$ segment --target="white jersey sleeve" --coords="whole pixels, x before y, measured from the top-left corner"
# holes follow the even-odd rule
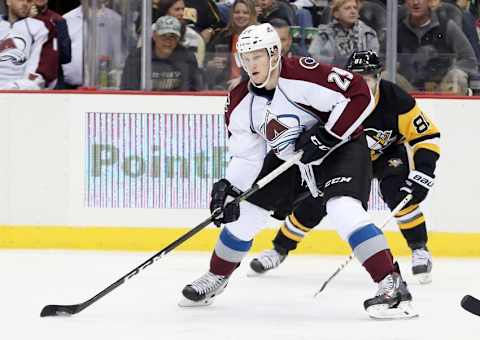
[[[250,188],[260,172],[267,152],[267,145],[264,138],[251,130],[250,126],[249,109],[249,100],[250,96],[245,91],[239,94],[240,89],[236,88],[231,92],[227,103],[226,118],[229,135],[228,143],[228,150],[230,158],[226,171],[226,179],[231,183],[243,191],[247,190]]]

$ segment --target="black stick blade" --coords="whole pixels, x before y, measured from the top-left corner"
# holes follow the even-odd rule
[[[76,305],[48,305],[44,307],[43,308],[40,314],[41,317],[52,316],[69,316],[75,314],[79,311],[79,306],[78,304]]]
[[[462,298],[461,302],[461,306],[466,310],[471,313],[475,315],[480,316],[480,300],[479,300],[474,297],[470,295],[467,295]]]

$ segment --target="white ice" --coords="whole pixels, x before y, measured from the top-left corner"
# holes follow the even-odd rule
[[[145,340],[149,339],[168,340],[225,340],[230,339],[295,340],[299,339],[344,340],[435,340],[480,339],[480,318],[460,309],[460,300],[466,294],[480,296],[480,259],[434,259],[433,284],[423,286],[413,283],[410,273],[410,258],[400,258],[400,264],[410,285],[415,307],[420,314],[419,318],[411,320],[379,321],[369,319],[363,308],[363,300],[372,296],[376,289],[360,265],[354,261],[335,278],[321,295],[314,300],[313,294],[346,257],[290,256],[279,269],[261,277],[247,278],[247,261],[236,271],[224,293],[209,307],[183,309],[177,306],[183,286],[204,273],[208,267],[209,253],[172,252],[109,294],[78,314],[70,317],[39,318],[40,309],[47,304],[76,304],[88,299],[153,255],[149,253],[131,253],[67,251],[0,251],[1,280],[0,317],[0,339],[5,340]]]

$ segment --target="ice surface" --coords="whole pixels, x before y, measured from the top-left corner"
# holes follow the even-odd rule
[[[346,257],[290,256],[277,270],[260,277],[247,277],[247,261],[236,271],[224,293],[209,307],[183,309],[177,306],[183,286],[204,273],[208,268],[209,253],[173,252],[80,313],[71,317],[39,318],[40,309],[47,304],[75,304],[87,300],[151,256],[151,253],[135,253],[63,251],[0,251],[1,279],[0,338],[6,340],[87,340],[144,340],[148,339],[187,340],[219,339],[278,340],[317,339],[328,340],[345,339],[366,340],[467,340],[480,339],[480,318],[461,309],[460,300],[466,294],[480,296],[480,259],[434,259],[433,284],[421,286],[412,282],[409,258],[400,258],[400,263],[411,289],[420,318],[412,320],[378,321],[369,319],[363,308],[363,300],[372,296],[377,289],[358,262],[353,262],[334,279],[320,296],[314,299],[313,295],[325,280]]]

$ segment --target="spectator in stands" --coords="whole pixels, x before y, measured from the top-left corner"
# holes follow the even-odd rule
[[[82,6],[80,6],[64,15],[64,19],[66,20],[68,31],[71,41],[71,62],[62,66],[64,77],[63,84],[58,84],[63,88],[76,88],[83,85],[83,15]]]
[[[30,12],[32,3],[24,0],[7,0],[6,4],[8,12],[8,16],[0,18],[0,89],[7,89],[39,90],[44,88],[46,82],[56,77],[56,67],[53,62],[47,58],[51,56],[43,52],[48,48],[45,45],[48,38],[48,31],[43,22],[39,20],[28,17]]]
[[[270,24],[274,27],[278,34],[280,38],[281,42],[281,50],[282,56],[287,57],[297,57],[308,56],[308,52],[304,49],[303,49],[298,45],[293,42],[292,36],[290,32],[290,28],[288,24],[285,20],[277,18],[270,21]]]
[[[96,54],[99,60],[108,60],[109,68],[109,72],[113,71],[117,71],[122,68],[125,57],[125,52],[122,43],[122,20],[119,14],[104,5],[98,0],[98,8],[96,12],[97,28],[97,49]],[[65,87],[70,88],[75,88],[83,85],[83,13],[82,4],[80,6],[65,14],[64,17],[67,23],[68,31],[71,39],[72,53],[72,61],[68,64],[62,65],[64,76]]]
[[[225,27],[226,23],[222,22],[220,14],[217,6],[215,0],[185,0],[185,7],[190,8],[195,10],[197,14],[197,21],[195,25],[195,29],[199,32],[204,39],[206,44],[208,44],[215,33],[217,31]]]
[[[256,4],[257,18],[258,22],[263,23],[269,22],[273,19],[280,18],[284,20],[291,26],[296,24],[295,13],[294,9],[288,3],[281,0],[256,0]]]
[[[31,16],[43,22],[49,31],[49,36],[46,43],[50,47],[43,52],[51,55],[48,59],[57,61],[57,85],[63,84],[63,72],[61,66],[63,64],[67,64],[71,62],[71,42],[66,22],[64,18],[59,14],[53,11],[48,8],[48,0],[34,0],[31,8],[30,15]],[[50,84],[45,84],[49,87],[54,87],[55,81]]]
[[[203,61],[204,63],[206,45],[203,38],[194,28],[195,23],[198,21],[197,12],[196,8],[189,8],[185,7],[185,2],[182,0],[155,0],[158,1],[156,9],[154,11],[155,15],[151,15],[154,23],[159,17],[167,15],[175,17],[182,23],[182,34],[180,42],[186,48],[193,51],[196,57],[199,67],[203,67]]]
[[[379,52],[379,43],[376,32],[359,19],[359,0],[332,0],[331,5],[332,21],[326,25],[319,25],[319,32],[310,45],[309,52],[313,57],[324,63],[328,63],[340,66],[344,65],[353,51],[360,50],[372,50],[377,53]]]
[[[185,34],[181,42],[184,47],[192,51],[197,59],[197,62],[200,68],[203,68],[205,58],[206,48],[205,40],[203,38],[194,28],[194,27],[198,20],[197,11],[193,8],[185,8],[182,17],[179,19],[185,27]]]
[[[428,0],[406,0],[407,16],[399,22],[398,31],[398,50],[399,72],[419,91],[435,91],[465,94],[468,86],[468,74],[477,72],[477,62],[473,49],[460,28],[449,18],[439,18],[435,12],[429,8]]]
[[[226,28],[220,31],[215,35],[207,46],[206,71],[208,75],[207,80],[209,89],[220,90],[231,89],[237,85],[241,79],[241,69],[237,66],[235,61],[236,43],[239,35],[247,27],[256,23],[256,14],[254,0],[236,0],[233,5],[229,21]]]
[[[175,17],[169,16],[163,16],[158,19],[153,27],[152,66],[152,89],[155,91],[194,91],[203,89],[202,81],[196,60],[194,54],[186,49],[179,43],[181,36],[181,23]],[[121,89],[128,90],[140,90],[141,60],[141,49],[137,47],[127,58],[122,76]]]
[[[462,13],[462,30],[469,41],[474,51],[477,58],[477,63],[480,63],[480,43],[475,24],[475,18],[469,10],[469,0],[457,0],[456,4]]]
[[[0,15],[2,15],[2,16],[7,14],[7,11],[5,1],[0,1]]]

